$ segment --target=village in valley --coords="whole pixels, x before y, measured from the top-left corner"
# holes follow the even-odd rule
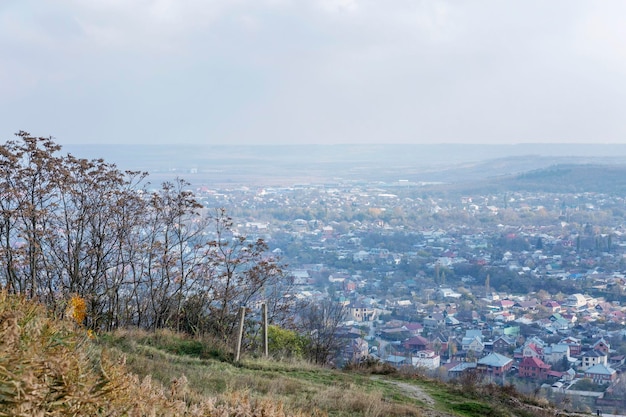
[[[616,195],[585,192],[578,193],[506,192],[471,194],[430,191],[428,185],[402,181],[390,183],[359,183],[338,181],[330,184],[309,184],[271,188],[236,187],[219,189],[202,186],[195,191],[205,207],[226,207],[237,223],[237,233],[265,239],[273,253],[283,261],[293,282],[292,297],[314,301],[329,299],[342,305],[345,315],[338,333],[341,348],[333,361],[338,367],[370,358],[399,367],[411,367],[445,380],[471,372],[496,383],[513,383],[522,391],[543,395],[557,402],[619,410],[626,409],[622,373],[626,366],[626,275],[626,230],[622,221],[626,200]]]

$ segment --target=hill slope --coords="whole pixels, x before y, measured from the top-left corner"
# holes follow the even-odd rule
[[[317,416],[418,416],[441,417],[464,416],[553,416],[558,412],[543,399],[520,396],[511,386],[481,385],[469,379],[453,384],[445,384],[422,376],[414,371],[401,371],[375,362],[346,371],[323,368],[300,362],[267,360],[248,358],[237,364],[222,360],[215,349],[203,342],[167,332],[148,333],[122,331],[103,337],[101,342],[127,356],[127,366],[142,377],[148,376],[166,383],[176,375],[185,374],[190,390],[198,395],[216,398],[220,401],[230,396],[245,393],[252,399],[281,403],[288,413],[303,412]]]
[[[101,336],[94,342],[91,334],[75,322],[81,319],[75,310],[69,309],[66,314],[70,319],[56,319],[38,305],[0,290],[0,416],[91,416],[95,415],[118,416],[174,416],[178,415],[205,416],[260,416],[273,417],[296,416],[414,416],[446,417],[457,416],[553,416],[556,412],[544,400],[520,397],[511,387],[484,386],[468,381],[449,385],[426,379],[415,373],[404,373],[374,362],[350,371],[331,370],[301,363],[248,359],[236,364],[231,362],[214,345],[167,332],[122,331]]]

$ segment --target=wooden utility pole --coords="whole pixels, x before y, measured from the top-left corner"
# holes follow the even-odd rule
[[[268,311],[267,304],[263,302],[262,306],[262,310],[263,330],[263,338],[264,358],[268,358],[269,354],[268,341]]]
[[[245,313],[246,308],[241,306],[240,311],[240,318],[238,335],[237,342],[236,353],[235,362],[239,362],[240,358],[241,348],[243,336]]]

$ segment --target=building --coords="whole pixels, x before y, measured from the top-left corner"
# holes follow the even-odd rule
[[[398,367],[400,367],[404,365],[407,365],[409,361],[408,360],[405,356],[394,355],[390,355],[383,359],[384,362],[392,365]]]
[[[363,304],[358,304],[350,307],[350,314],[353,320],[359,322],[368,322],[374,320],[376,310],[374,308],[367,306]]]
[[[477,367],[476,362],[459,362],[450,367],[446,366],[448,369],[448,376],[452,378],[460,377],[463,373],[474,371]]]
[[[570,356],[575,356],[573,357],[579,356],[582,350],[582,345],[580,339],[575,338],[571,336],[568,336],[560,341],[559,344],[566,344],[569,346],[570,350]]]
[[[584,353],[581,358],[581,370],[585,371],[590,368],[600,364],[603,365],[607,365],[607,355],[599,351],[593,350]]]
[[[493,352],[477,361],[477,370],[482,373],[488,375],[495,377],[501,376],[511,369],[513,363],[513,359],[503,355]]]
[[[344,359],[349,362],[359,362],[366,358],[369,354],[369,346],[367,342],[363,339],[359,337],[352,340],[350,342],[346,347],[344,351]]]
[[[507,336],[499,336],[493,343],[493,351],[498,353],[502,353],[511,351],[515,348],[516,344],[515,340]]]
[[[423,350],[417,352],[412,358],[412,363],[414,367],[421,367],[429,369],[437,369],[440,365],[440,356],[431,350]]]
[[[484,348],[484,344],[478,336],[472,337],[463,337],[461,344],[463,351],[467,352],[472,351],[476,353],[483,352]]]
[[[576,311],[581,311],[587,307],[587,300],[585,296],[579,293],[570,295],[563,304],[563,306],[570,308]]]
[[[549,371],[551,370],[551,365],[547,364],[540,359],[535,357],[525,357],[519,365],[519,377],[526,378],[531,378],[541,380],[547,379]]]
[[[591,367],[585,371],[585,378],[591,379],[595,383],[599,385],[604,385],[612,383],[617,377],[617,372],[613,369],[607,365],[603,364],[598,364]]]
[[[543,353],[543,361],[551,364],[555,364],[561,361],[565,358],[569,361],[570,353],[570,349],[569,345],[565,344],[554,344],[551,346],[545,347]]]
[[[603,353],[608,356],[610,349],[610,345],[603,337],[596,342],[592,345],[592,349]]]
[[[454,291],[450,288],[440,288],[438,292],[441,297],[446,298],[454,298],[456,299],[461,298],[462,294],[459,293]]]
[[[420,351],[424,351],[429,349],[431,345],[430,341],[424,337],[418,335],[404,341],[403,345],[408,351],[416,353]]]

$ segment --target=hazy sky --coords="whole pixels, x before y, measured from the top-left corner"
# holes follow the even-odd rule
[[[626,1],[529,0],[503,1],[361,0],[0,0],[0,138],[3,142],[19,130],[57,138],[58,143],[204,143],[211,144],[340,143],[415,143],[626,142]]]

